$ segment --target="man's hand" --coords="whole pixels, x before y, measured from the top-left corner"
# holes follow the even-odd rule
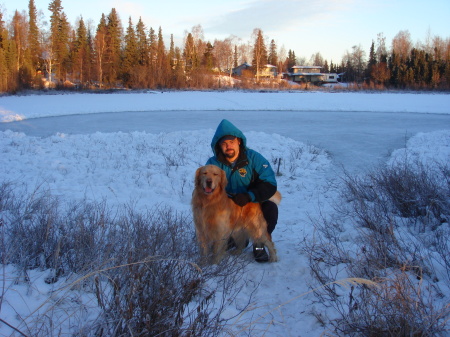
[[[232,198],[234,202],[238,205],[242,207],[246,205],[247,203],[251,201],[251,197],[250,196],[248,193],[238,193]]]

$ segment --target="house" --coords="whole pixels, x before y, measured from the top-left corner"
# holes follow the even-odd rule
[[[261,67],[261,69],[258,74],[260,78],[273,78],[277,77],[278,73],[277,71],[277,67],[273,65],[267,64],[265,66]]]
[[[245,70],[249,70],[247,69],[251,68],[251,65],[245,62],[245,63],[242,64],[232,69],[232,75],[237,76],[242,76],[242,72]]]
[[[289,72],[284,74],[284,78],[297,83],[311,83],[319,85],[326,83],[337,83],[338,77],[336,73],[321,73],[321,68],[323,67],[317,66],[295,66],[291,68],[290,67]]]
[[[257,75],[261,78],[273,78],[277,77],[278,73],[277,71],[277,67],[269,64],[267,64],[262,67]],[[252,70],[252,66],[248,63],[243,63],[243,64],[239,66],[232,69],[232,75],[237,76],[242,76],[245,71],[248,70]]]
[[[339,75],[335,73],[324,73],[324,83],[337,83],[339,78]]]

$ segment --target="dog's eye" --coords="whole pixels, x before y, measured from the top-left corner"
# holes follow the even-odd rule
[[[216,176],[220,175],[217,173],[212,174],[215,176]]]

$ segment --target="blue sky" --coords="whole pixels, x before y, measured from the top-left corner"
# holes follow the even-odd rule
[[[186,31],[190,31],[194,25],[202,25],[205,39],[213,42],[215,38],[223,39],[233,35],[239,38],[244,42],[251,41],[254,28],[260,28],[269,41],[274,39],[278,46],[294,50],[297,56],[309,59],[313,53],[320,52],[327,61],[340,62],[346,51],[351,51],[353,45],[360,45],[368,55],[371,42],[381,33],[386,37],[386,44],[389,49],[393,38],[401,30],[409,30],[413,43],[426,41],[427,36],[439,36],[445,39],[450,37],[450,0],[261,0],[256,1],[246,0],[125,0],[62,0],[64,11],[73,25],[81,15],[86,22],[90,19],[97,25],[102,13],[108,14],[115,7],[126,28],[130,15],[134,24],[141,17],[147,27],[153,27],[156,31],[161,25],[167,46],[170,34],[174,34],[175,42],[180,46]],[[29,0],[0,0],[0,5],[8,21],[15,10],[27,10]],[[51,0],[35,0],[36,6],[48,19],[49,15],[48,6]]]

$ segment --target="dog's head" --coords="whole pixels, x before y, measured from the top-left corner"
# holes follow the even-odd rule
[[[224,190],[227,184],[227,180],[226,175],[224,171],[218,167],[214,165],[207,165],[201,167],[197,169],[195,177],[195,188],[201,188],[204,194],[209,195],[213,194],[217,190]]]

